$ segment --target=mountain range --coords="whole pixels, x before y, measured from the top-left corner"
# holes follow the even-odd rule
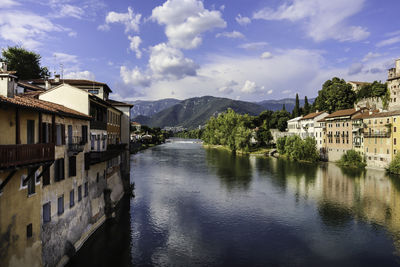
[[[184,100],[172,99],[165,99],[154,101],[137,101],[131,102],[134,106],[131,111],[131,116],[132,120],[151,127],[182,126],[186,128],[195,128],[200,125],[204,125],[209,118],[230,108],[236,112],[242,114],[257,115],[264,110],[281,110],[284,104],[287,111],[292,111],[295,105],[295,99],[289,98],[278,100],[266,100],[255,103],[224,98],[207,96],[197,97]],[[300,106],[304,105],[304,100],[300,100]],[[315,99],[309,99],[310,105]]]

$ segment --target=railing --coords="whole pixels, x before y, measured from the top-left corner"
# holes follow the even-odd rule
[[[107,130],[107,123],[102,121],[92,120],[90,122],[90,128],[93,129],[103,130]]]
[[[37,163],[50,161],[54,160],[55,154],[55,143],[49,143],[47,144],[29,144],[7,145],[0,145],[0,169],[5,169],[20,166],[35,164]]]
[[[356,147],[361,147],[362,144],[360,142],[356,142],[352,144]]]
[[[102,162],[109,160],[119,155],[120,153],[120,151],[116,150],[108,150],[106,151],[91,151],[90,154],[90,165],[96,164]]]
[[[107,151],[122,151],[126,149],[127,145],[126,143],[123,143],[119,144],[108,144],[107,147]]]
[[[391,135],[391,133],[364,133],[364,137],[367,138],[389,138]]]
[[[68,142],[68,150],[69,152],[78,153],[83,151],[84,149],[85,144],[82,140],[82,137],[78,136],[74,136],[72,137],[73,138],[69,137]]]

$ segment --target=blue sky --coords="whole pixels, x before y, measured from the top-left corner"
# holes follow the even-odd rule
[[[211,95],[251,101],[292,97],[297,93],[301,96],[315,97],[324,81],[336,76],[349,80],[365,81],[386,80],[388,68],[393,67],[395,58],[400,58],[400,24],[398,18],[399,0],[337,0],[333,1],[319,0],[153,0],[107,1],[85,0],[0,0],[0,47],[20,45],[42,55],[42,64],[49,67],[52,72],[63,73],[65,78],[83,78],[106,82],[114,92],[113,97],[122,100],[174,98],[183,99],[196,96]]]

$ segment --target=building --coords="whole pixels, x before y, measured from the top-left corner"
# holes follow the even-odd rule
[[[346,109],[337,111],[325,117],[326,129],[326,145],[327,157],[329,161],[335,161],[339,160],[344,153],[349,150],[353,149],[353,129],[352,122],[353,116],[360,114],[364,109]]]
[[[315,138],[317,142],[317,146],[322,147],[323,134],[322,131],[321,124],[322,123],[318,122],[329,115],[329,113],[322,111],[318,111],[311,113],[303,117],[299,120],[300,126],[300,136],[303,140],[304,139],[308,137],[312,137]]]
[[[302,119],[302,116],[300,116],[287,121],[287,125],[288,123],[288,132],[291,134],[295,134],[300,136],[301,128],[300,120]]]
[[[395,67],[390,69],[389,68],[388,75],[387,84],[388,88],[390,91],[390,95],[389,110],[391,111],[400,109],[400,59],[395,60]]]
[[[364,85],[369,85],[372,83],[366,82],[352,81],[348,81],[350,82],[346,82],[352,86],[352,90],[356,92],[360,90]]]

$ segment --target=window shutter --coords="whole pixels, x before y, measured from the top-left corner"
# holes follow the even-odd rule
[[[66,144],[65,137],[65,125],[63,124],[61,124],[61,137],[62,145],[65,145]]]

